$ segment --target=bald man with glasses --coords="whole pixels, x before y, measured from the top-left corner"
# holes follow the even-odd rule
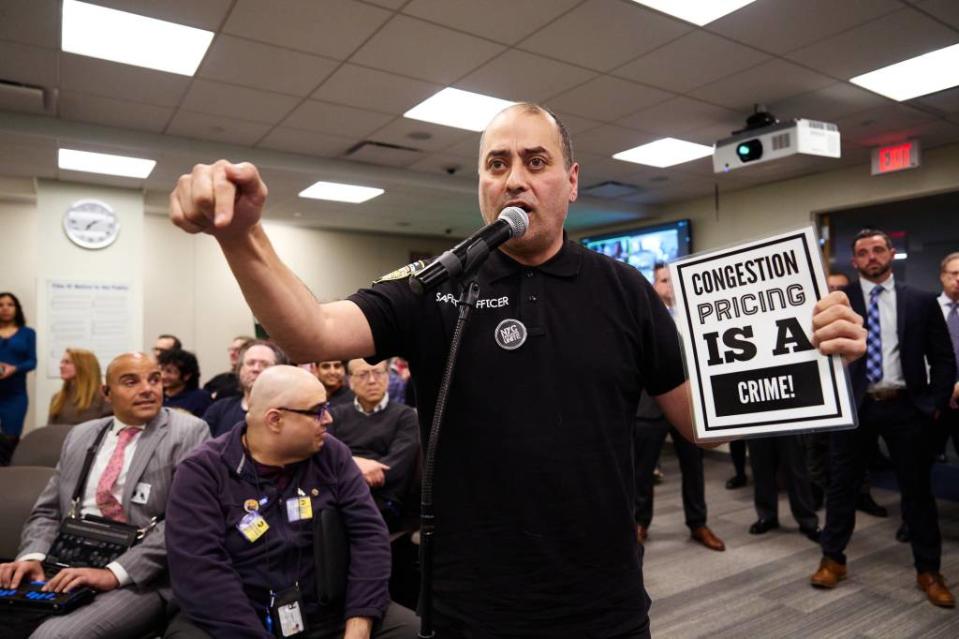
[[[308,370],[281,365],[264,370],[253,385],[245,427],[239,427],[194,452],[177,471],[167,512],[168,549],[174,592],[184,614],[172,624],[167,637],[265,638],[275,636],[319,638],[415,637],[417,624],[413,613],[389,602],[390,553],[387,529],[347,446],[326,434],[331,421],[325,388]],[[314,521],[325,508],[339,510],[348,540],[349,564],[343,601],[325,606],[317,593],[324,576],[317,574],[314,553]]]

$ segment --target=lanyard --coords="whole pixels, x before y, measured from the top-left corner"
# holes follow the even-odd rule
[[[270,577],[273,568],[271,558],[271,553],[268,547],[264,543],[264,550],[266,562],[266,573],[262,575],[270,590],[270,600],[268,606],[267,618],[269,616],[269,609],[272,608],[277,592],[272,583]],[[300,485],[307,461],[303,461],[289,485],[295,485],[298,497],[302,492]],[[296,561],[294,565],[295,572],[294,583],[295,587],[299,590],[299,585],[298,581],[300,568],[302,557],[302,545],[296,544],[297,550]],[[258,494],[262,495],[263,493],[255,462],[250,455],[251,461],[251,466]],[[276,500],[276,504],[280,504],[283,499],[277,490]],[[284,545],[290,541],[284,532]],[[259,511],[259,501],[257,511]]]

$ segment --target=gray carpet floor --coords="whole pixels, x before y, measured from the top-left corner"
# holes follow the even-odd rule
[[[801,535],[790,513],[785,493],[781,494],[779,516],[782,528],[755,537],[746,531],[756,517],[752,502],[752,484],[730,492],[723,484],[733,473],[728,457],[709,452],[705,460],[708,525],[726,542],[726,552],[713,552],[690,540],[684,522],[680,492],[681,477],[675,457],[667,445],[661,458],[666,481],[656,487],[654,516],[645,549],[644,571],[647,589],[653,602],[650,614],[653,637],[661,639],[705,637],[716,638],[793,637],[812,638],[959,638],[959,611],[933,607],[916,587],[910,547],[894,539],[901,515],[898,492],[873,488],[875,500],[889,509],[890,516],[884,520],[857,512],[856,531],[847,550],[849,577],[832,591],[811,588],[807,578],[816,570],[821,554],[818,546]],[[943,542],[942,571],[951,590],[959,596],[959,504],[949,501],[938,502]],[[824,520],[824,510],[819,511],[821,525]]]

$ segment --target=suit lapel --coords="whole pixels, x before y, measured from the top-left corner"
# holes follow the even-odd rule
[[[847,297],[849,298],[851,308],[857,313],[865,319],[866,313],[863,290],[860,283],[857,281],[846,288]]]
[[[168,434],[168,409],[162,409],[157,417],[147,424],[136,445],[135,453],[126,477],[121,503],[125,511],[129,513],[132,495],[136,486],[140,481],[153,454],[159,444]]]

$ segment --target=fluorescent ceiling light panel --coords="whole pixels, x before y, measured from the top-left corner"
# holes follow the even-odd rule
[[[156,164],[155,160],[67,149],[60,148],[58,155],[58,164],[60,169],[110,175],[143,179],[149,176]]]
[[[314,199],[328,200],[352,203],[361,203],[374,198],[384,193],[384,189],[320,181],[319,181],[299,193],[299,197]]]
[[[896,260],[905,260],[908,258],[908,254],[904,252],[899,253],[898,251],[894,256],[895,261]]]
[[[756,1],[754,0],[632,0],[635,2],[699,26],[705,25]]]
[[[713,154],[713,147],[669,137],[665,138],[614,154],[612,157],[619,160],[661,168],[672,166],[709,156]]]
[[[194,75],[214,36],[212,32],[74,0],[64,0],[62,22],[62,51],[71,53],[188,76]]]
[[[516,103],[505,100],[452,88],[445,88],[406,112],[404,117],[477,132],[483,131],[492,118],[499,112]]]
[[[950,88],[959,85],[959,43],[951,46],[924,54],[850,79],[852,83],[897,101],[903,101]]]

